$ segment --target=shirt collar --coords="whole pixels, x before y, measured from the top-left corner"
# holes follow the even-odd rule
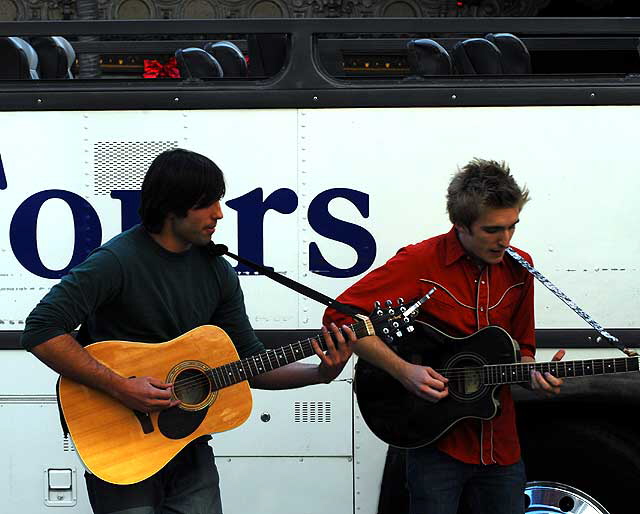
[[[467,256],[466,252],[458,239],[456,231],[455,226],[452,226],[451,230],[445,235],[445,253],[444,257],[446,267],[451,265],[460,259]]]
[[[469,258],[469,257],[464,248],[459,241],[455,227],[454,225],[449,232],[445,236],[445,242],[444,263],[447,267],[451,265],[463,258]],[[500,266],[504,265],[508,255],[506,255],[500,263],[491,265],[487,264],[486,266]]]

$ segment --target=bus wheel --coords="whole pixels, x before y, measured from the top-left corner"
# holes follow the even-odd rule
[[[594,499],[593,505],[602,505],[610,514],[621,514],[629,511],[629,502],[636,498],[638,489],[637,483],[640,476],[640,446],[632,428],[619,419],[603,423],[606,413],[594,412],[593,417],[568,419],[557,414],[555,418],[542,416],[528,419],[530,423],[523,433],[522,447],[527,477],[532,483],[567,484],[570,490],[584,491],[581,497]],[[565,512],[572,513],[578,511],[546,510],[529,512]],[[592,510],[589,514],[596,514],[599,510]]]
[[[525,490],[526,514],[609,514],[607,510],[595,500],[585,493],[573,487],[563,484],[555,482],[529,482]]]

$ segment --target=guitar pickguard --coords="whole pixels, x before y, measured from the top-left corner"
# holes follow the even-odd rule
[[[193,433],[200,425],[205,418],[209,408],[208,406],[198,411],[189,411],[181,409],[178,405],[160,412],[158,416],[158,428],[163,435],[170,439],[182,439]]]

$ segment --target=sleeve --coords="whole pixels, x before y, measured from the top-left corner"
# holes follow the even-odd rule
[[[108,250],[99,247],[85,261],[74,268],[55,285],[37,305],[27,317],[21,339],[22,346],[28,350],[54,337],[72,332],[103,304],[112,300],[121,288],[122,282],[122,270],[118,258]]]
[[[216,325],[226,331],[236,348],[241,359],[264,350],[264,346],[255,333],[248,318],[244,301],[244,297],[237,274],[228,262],[224,258],[219,257],[221,264],[220,268],[221,290],[221,300],[211,319],[212,324]]]
[[[404,248],[382,266],[370,272],[340,295],[336,300],[360,309],[368,314],[373,310],[375,301],[380,301],[383,305],[388,299],[395,303],[401,297],[407,302],[421,295],[421,284],[419,280],[419,271],[423,263],[414,249],[415,246]],[[349,317],[329,307],[325,312],[323,319],[323,324],[327,325],[332,322],[339,326],[352,321]]]
[[[511,336],[519,343],[522,356],[535,357],[536,348],[535,339],[534,291],[534,280],[532,275],[522,268],[524,284],[520,302],[514,310],[512,318],[512,325]],[[524,252],[519,251],[526,260],[533,266],[532,257]]]

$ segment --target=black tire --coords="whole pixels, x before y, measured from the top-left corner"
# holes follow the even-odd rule
[[[591,419],[555,420],[549,421],[550,412],[542,413],[536,421],[528,415],[528,422],[521,424],[521,444],[527,472],[528,481],[558,482],[579,489],[594,499],[612,514],[626,514],[637,493],[638,482],[640,478],[640,445],[634,440],[632,431],[625,429],[624,425],[607,422],[595,422]]]
[[[579,407],[566,405],[556,409],[545,403],[541,408],[529,408],[519,412],[519,432],[528,481],[555,483],[579,490],[599,504],[610,514],[627,514],[637,495],[638,484],[640,480],[640,443],[634,439],[633,414],[636,406],[630,406],[627,410],[631,419],[616,419],[611,416],[626,411],[622,405],[612,405],[605,409],[598,409],[584,402]],[[378,514],[402,514],[407,512],[408,498],[404,465],[404,451],[390,448],[384,473]],[[469,514],[468,508],[463,501],[458,514]],[[587,413],[590,418],[577,418],[571,415],[577,412]]]

